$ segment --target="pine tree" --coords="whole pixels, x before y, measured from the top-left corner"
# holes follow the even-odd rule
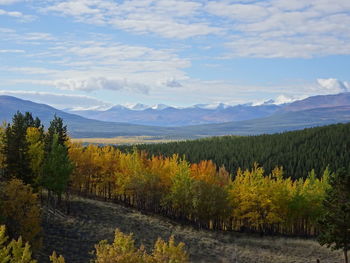
[[[67,130],[67,126],[63,126],[63,119],[55,115],[53,120],[50,123],[45,139],[45,151],[48,155],[50,153],[52,145],[53,145],[54,136],[56,133],[58,137],[57,139],[57,143],[62,146],[66,147],[66,143],[68,140]]]
[[[6,123],[3,123],[0,127],[0,177],[1,179],[4,175],[5,161],[5,151],[4,153],[5,145],[5,137]]]
[[[321,245],[325,245],[333,250],[337,250],[342,249],[344,254],[345,263],[348,263],[348,252],[350,244],[350,173],[342,169],[334,175],[330,177],[330,187],[327,192],[323,204],[325,211],[324,215],[320,221],[320,234],[318,240]]]
[[[28,154],[28,144],[26,140],[26,133],[29,123],[30,125],[32,120],[28,114],[24,115],[18,111],[13,117],[12,124],[7,126],[5,133],[5,145],[4,150],[6,159],[5,170],[5,175],[9,178],[14,177],[22,180],[26,183],[32,183],[30,164]]]
[[[59,201],[62,194],[66,189],[68,185],[70,175],[73,170],[73,165],[69,158],[68,153],[66,147],[60,144],[59,139],[59,135],[54,133],[53,138],[53,142],[51,148],[51,150],[48,155],[43,166],[43,176],[41,180],[42,186],[56,194]]]

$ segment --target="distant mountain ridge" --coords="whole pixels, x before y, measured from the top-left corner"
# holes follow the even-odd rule
[[[283,105],[262,105],[253,107],[248,105],[239,105],[232,107],[220,109],[198,109],[197,107],[187,108],[186,110],[173,108],[166,108],[158,111],[170,118],[179,127],[167,127],[133,124],[122,122],[109,122],[84,118],[84,117],[58,110],[50,106],[16,98],[9,96],[0,96],[0,121],[4,121],[10,122],[14,114],[18,111],[24,112],[27,111],[32,112],[33,116],[38,116],[47,127],[55,114],[64,119],[64,123],[68,126],[69,134],[73,137],[77,138],[88,137],[96,137],[109,138],[119,136],[150,136],[166,138],[195,138],[208,136],[227,135],[231,134],[236,135],[247,135],[268,134],[294,130],[337,123],[343,123],[350,122],[350,93],[343,93],[343,94],[319,96],[312,97],[299,101]],[[199,124],[195,120],[192,125],[181,126],[184,121],[188,123],[189,119],[203,118],[203,112],[206,113],[205,117],[207,121],[212,121],[210,118],[219,123]],[[110,115],[128,113],[130,109],[111,109],[107,111]],[[138,116],[141,121],[145,113],[155,111],[153,108],[140,111],[133,111],[141,113]],[[164,115],[159,115],[154,120],[154,124],[163,119]],[[238,121],[224,122],[227,117],[239,119]]]
[[[221,103],[216,105],[204,104],[198,104],[191,107],[183,108],[178,108],[169,106],[162,104],[155,105],[151,107],[146,107],[143,105],[135,105],[135,108],[131,107],[126,107],[121,105],[117,105],[105,111],[83,110],[74,111],[70,110],[66,110],[66,112],[79,115],[86,118],[112,122],[121,122],[144,125],[171,127],[204,124],[218,123],[236,121],[246,120],[265,117],[269,116],[281,108],[281,106],[272,104],[266,105],[251,106],[249,105],[240,105],[232,106]]]
[[[350,105],[350,93],[341,93],[343,94],[331,95],[313,96],[306,99],[284,104],[277,105],[273,100],[269,100],[259,105],[243,104],[234,106],[222,103],[214,104],[199,104],[184,108],[174,107],[162,104],[150,106],[142,104],[129,105],[128,107],[121,105],[117,105],[105,111],[83,110],[77,111],[67,110],[68,113],[76,114],[86,118],[111,122],[119,122],[144,125],[171,127],[220,123],[250,120],[264,118],[283,112],[289,112],[305,110],[316,108],[320,108],[344,106]]]

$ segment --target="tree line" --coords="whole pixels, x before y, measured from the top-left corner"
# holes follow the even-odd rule
[[[341,168],[350,168],[350,135],[350,123],[347,124],[338,124],[321,127],[310,128],[298,131],[294,131],[277,134],[239,137],[240,136],[228,136],[214,137],[195,140],[153,144],[148,144],[136,145],[137,149],[146,151],[151,155],[156,155],[171,156],[175,153],[185,157],[190,163],[197,163],[203,160],[211,160],[219,167],[224,166],[230,174],[235,174],[238,168],[244,169],[250,169],[257,161],[269,174],[277,166],[283,166],[285,178],[290,177],[293,179],[305,178],[309,172],[314,168],[316,175],[321,175],[327,166],[332,171],[336,171]],[[132,151],[134,146],[116,146],[124,152],[128,152]]]
[[[75,166],[71,179],[71,189],[80,194],[90,196],[96,196],[104,199],[123,203],[141,210],[153,212],[191,224],[200,228],[219,230],[240,230],[263,233],[311,236],[318,233],[317,220],[322,213],[322,203],[326,191],[329,186],[328,179],[331,175],[327,168],[319,178],[312,169],[306,179],[293,180],[290,178],[284,178],[282,167],[276,167],[270,174],[266,174],[263,168],[256,164],[251,170],[238,170],[234,180],[224,167],[219,168],[211,161],[203,161],[192,164],[175,154],[171,157],[149,156],[144,152],[135,150],[130,153],[124,153],[114,147],[108,146],[101,147],[94,145],[83,147],[79,144],[71,144],[69,148],[69,156]]]

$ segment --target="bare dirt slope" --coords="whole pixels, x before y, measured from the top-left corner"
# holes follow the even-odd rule
[[[206,262],[211,263],[215,262],[258,263],[268,263],[272,262],[285,263],[300,263],[315,262],[319,258],[321,263],[331,263],[342,262],[340,253],[332,252],[320,246],[315,241],[292,238],[266,237],[236,233],[221,233],[194,229],[187,226],[183,226],[165,218],[157,216],[144,215],[137,211],[116,204],[81,198],[75,198],[72,202],[72,212],[70,216],[66,216],[61,213],[57,215],[55,220],[50,219],[50,223],[45,223],[44,229],[45,233],[44,248],[39,262],[48,262],[48,254],[55,250],[66,258],[66,263],[88,263],[92,256],[89,252],[93,250],[94,244],[103,239],[113,240],[115,227],[126,233],[133,232],[137,245],[143,244],[150,250],[158,236],[168,240],[170,235],[174,235],[176,240],[184,242],[189,253],[192,262]]]

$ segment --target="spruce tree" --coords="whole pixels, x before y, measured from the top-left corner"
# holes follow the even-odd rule
[[[62,193],[64,193],[68,185],[70,175],[73,170],[73,165],[70,160],[68,154],[66,147],[59,143],[59,135],[54,133],[53,138],[53,142],[51,148],[51,150],[48,155],[43,166],[43,170],[42,185],[47,189],[57,195],[59,201],[60,201]]]
[[[51,148],[53,144],[54,139],[54,135],[57,134],[58,138],[57,139],[57,143],[62,146],[66,148],[66,143],[68,140],[67,130],[67,126],[63,125],[63,119],[55,115],[53,120],[50,123],[45,139],[45,150],[46,154],[50,154]]]
[[[44,130],[38,118],[34,120],[31,113],[27,112],[24,114],[17,112],[13,117],[11,125],[8,125],[5,131],[5,143],[4,147],[5,163],[5,176],[9,178],[17,178],[23,180],[25,183],[30,184],[33,182],[33,174],[30,167],[30,159],[28,155],[28,143],[26,139],[27,129],[30,127],[35,127]]]
[[[325,210],[323,218],[319,221],[320,227],[320,234],[318,240],[321,245],[325,245],[333,250],[337,250],[342,249],[344,254],[345,263],[348,263],[348,252],[350,244],[350,173],[342,169],[335,174],[336,175],[330,177],[330,187],[327,192],[323,205]]]

